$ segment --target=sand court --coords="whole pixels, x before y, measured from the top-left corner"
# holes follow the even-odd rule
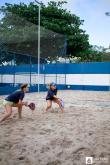
[[[30,102],[33,101],[36,105],[36,110],[32,113],[29,108],[25,107],[23,113],[23,117],[21,120],[17,119],[17,111],[13,109],[13,114],[11,118],[1,125],[0,126],[0,165],[82,165],[86,165],[85,158],[90,156],[94,158],[97,162],[93,163],[97,165],[106,163],[106,165],[110,165],[110,92],[103,92],[81,91],[68,91],[59,91],[58,93],[59,97],[63,99],[65,103],[65,113],[62,114],[56,104],[53,104],[53,109],[46,113],[42,113],[45,108],[46,104],[45,98],[46,94],[45,92],[39,93],[34,93],[26,94],[25,100]],[[105,160],[98,161],[96,159],[105,157]],[[0,116],[2,115],[3,111],[0,111]]]

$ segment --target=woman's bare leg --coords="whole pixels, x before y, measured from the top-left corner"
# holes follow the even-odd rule
[[[22,117],[22,106],[18,106],[18,116],[20,120]]]
[[[51,100],[47,100],[47,106],[45,111],[47,112],[51,107],[52,105],[52,101]]]
[[[0,121],[1,122],[5,121],[5,120],[11,116],[12,112],[12,106],[7,104],[6,106],[5,104],[5,114],[1,120]]]
[[[17,107],[18,109],[18,118],[21,119],[22,117],[22,109],[23,105],[22,105],[17,104],[13,105],[13,107]]]
[[[58,104],[60,108],[62,113],[64,112],[64,109],[61,105],[61,100],[60,99],[56,99],[56,97],[53,101]]]

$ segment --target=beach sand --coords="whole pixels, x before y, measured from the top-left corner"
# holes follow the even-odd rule
[[[86,165],[86,157],[93,157],[94,164],[99,165],[110,165],[110,92],[103,92],[81,91],[69,91],[59,91],[58,95],[64,100],[65,104],[65,113],[62,114],[56,104],[53,104],[53,109],[47,113],[42,113],[45,108],[46,104],[45,98],[46,94],[45,92],[39,93],[41,94],[35,93],[26,94],[25,100],[31,102],[31,101],[36,103],[36,110],[32,113],[28,108],[24,107],[23,112],[23,118],[19,120],[17,117],[17,110],[14,108],[12,117],[0,126],[0,165]],[[4,111],[0,111],[0,117],[2,117]]]

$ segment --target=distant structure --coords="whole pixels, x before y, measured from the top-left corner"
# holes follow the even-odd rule
[[[93,45],[92,48],[92,50],[100,52],[103,52],[105,48],[103,46]]]
[[[92,46],[92,50],[99,52],[103,52],[108,53],[110,52],[110,43],[109,46],[105,48],[106,47],[95,45]]]
[[[105,14],[106,16],[110,16],[110,12],[106,12]]]
[[[110,43],[109,46],[106,50],[106,53],[109,53],[110,51]]]
[[[104,52],[106,53],[110,53],[110,43],[109,46],[106,48],[104,48]]]
[[[108,49],[107,47],[105,51],[107,52],[105,53],[109,53],[110,51],[110,43]],[[105,14],[106,16],[110,16],[110,12],[106,12]]]

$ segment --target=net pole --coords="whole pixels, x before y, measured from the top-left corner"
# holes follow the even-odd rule
[[[65,34],[65,38],[64,49],[65,61],[65,87],[66,85],[66,78],[67,80],[66,75],[66,60],[67,48],[67,38]]]
[[[41,13],[40,15],[41,8],[41,4],[36,0],[34,1],[37,3],[38,7],[38,94],[40,91],[40,19]]]
[[[40,14],[41,6],[39,4],[39,11],[38,18],[39,16],[38,23],[38,92],[40,92]]]
[[[15,86],[15,73],[16,75],[15,66],[16,68],[15,59],[15,52],[13,55],[13,62],[12,60],[13,64],[12,62],[14,72],[13,75],[14,73],[13,78],[13,86]]]
[[[0,83],[4,82],[3,81],[3,80],[2,76],[3,78],[2,67],[3,69],[2,62],[2,53],[0,51],[0,58],[1,64],[0,62],[1,67],[0,65],[1,69],[1,73],[0,76],[1,74],[1,79]]]
[[[110,72],[109,75],[109,86],[108,90],[110,91]]]
[[[30,88],[32,84],[31,80],[32,72],[31,67],[32,69],[32,63],[31,56],[29,57],[30,63]]]
[[[40,14],[41,6],[39,4],[39,21],[38,19],[39,23],[38,26],[39,24],[38,29],[38,92],[40,92]]]

